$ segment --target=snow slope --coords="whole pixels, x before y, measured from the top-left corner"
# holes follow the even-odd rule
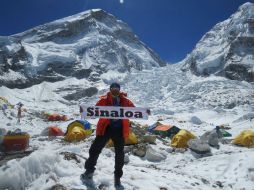
[[[91,142],[95,136],[93,135],[84,141],[77,143],[65,143],[61,138],[51,139],[39,135],[42,130],[49,125],[56,124],[65,131],[67,126],[72,121],[62,122],[48,122],[39,117],[41,112],[57,112],[68,115],[73,120],[79,118],[79,111],[78,106],[81,101],[93,106],[99,96],[94,96],[77,101],[68,102],[62,98],[63,94],[54,92],[56,88],[67,87],[74,85],[82,87],[92,85],[99,89],[98,95],[101,95],[108,90],[109,83],[113,81],[121,82],[121,87],[138,106],[150,106],[153,115],[147,120],[139,123],[151,125],[159,119],[165,124],[171,124],[190,131],[198,136],[209,130],[213,129],[216,125],[226,124],[232,127],[229,131],[234,137],[244,129],[254,129],[253,111],[253,99],[248,96],[253,95],[253,84],[249,83],[229,80],[221,77],[212,76],[207,78],[197,77],[181,71],[181,65],[170,65],[165,68],[160,68],[142,71],[138,71],[123,75],[111,71],[104,74],[101,80],[92,84],[84,79],[79,80],[75,78],[53,83],[45,82],[26,89],[9,89],[1,86],[0,96],[4,96],[13,104],[19,101],[23,102],[28,111],[22,119],[21,125],[16,125],[16,118],[10,115],[13,110],[7,110],[7,117],[0,111],[0,117],[3,127],[9,130],[19,128],[31,134],[30,146],[38,149],[30,155],[21,159],[10,161],[0,168],[0,187],[12,189],[49,189],[58,183],[68,189],[88,189],[79,181],[79,175],[84,171],[83,167]],[[128,162],[124,167],[124,175],[122,181],[124,189],[244,189],[252,190],[254,186],[253,160],[254,150],[227,144],[220,144],[220,149],[212,149],[212,157],[197,158],[190,150],[185,151],[181,150],[174,152],[170,146],[170,139],[166,139],[166,144],[158,138],[155,145],[150,145],[152,152],[159,156],[161,161],[153,161],[148,157],[141,158],[127,152]],[[113,189],[114,152],[106,147],[100,156],[94,178],[97,185],[102,183],[108,185],[109,189]],[[63,152],[75,153],[80,162],[73,160],[65,160]],[[242,101],[234,107],[229,109],[226,105],[230,102]],[[203,121],[198,125],[192,122],[194,116]],[[90,120],[91,123],[96,124],[97,120]]]

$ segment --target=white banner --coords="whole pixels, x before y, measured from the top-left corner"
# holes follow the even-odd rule
[[[82,116],[84,118],[88,118],[86,119],[92,118],[90,119],[99,118],[118,119],[132,119],[147,120],[148,118],[148,114],[147,112],[148,108],[132,107],[124,107],[104,106],[89,106],[81,105],[82,111],[83,109]]]

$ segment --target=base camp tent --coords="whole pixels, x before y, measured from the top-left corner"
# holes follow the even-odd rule
[[[153,131],[154,133],[159,135],[163,137],[168,137],[173,138],[173,136],[177,134],[180,130],[178,127],[169,125],[158,125],[157,127],[153,129]]]
[[[180,129],[178,127],[170,125],[164,125],[159,122],[157,122],[155,123],[149,127],[148,126],[148,131],[154,134],[159,135],[163,137],[167,137],[174,138],[172,137],[180,131]]]
[[[175,135],[174,135],[173,139],[171,141],[171,146],[177,148],[186,148],[188,147],[187,142],[191,139],[197,138],[192,134],[192,133],[186,130],[182,129]]]
[[[57,126],[50,126],[46,128],[41,132],[42,137],[43,136],[64,136],[64,132]]]
[[[249,147],[249,148],[252,147],[253,149],[254,145],[254,132],[250,130],[246,130],[242,131],[238,136],[236,136],[232,142],[234,144],[242,146]]]
[[[223,137],[232,137],[232,134],[227,131],[224,129],[220,129],[221,132]]]
[[[75,141],[79,141],[84,139],[88,136],[92,134],[91,124],[88,121],[84,120],[78,120],[74,121],[68,125],[67,130],[65,134],[65,138],[63,138],[67,141],[71,141],[69,142]]]
[[[51,114],[45,113],[44,114],[48,121],[67,121],[68,119],[66,115],[62,115],[55,113]]]
[[[152,133],[153,133],[153,131],[157,126],[162,125],[160,122],[157,122],[153,124],[154,125],[149,126],[147,130]]]
[[[21,130],[16,130],[12,132],[9,131],[3,136],[2,141],[0,145],[1,151],[5,152],[14,151],[22,151],[28,148],[29,144],[29,140],[30,138],[29,134],[28,134],[24,132],[19,131]]]

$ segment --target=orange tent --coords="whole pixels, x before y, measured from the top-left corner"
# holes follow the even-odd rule
[[[166,137],[170,137],[171,138],[181,130],[178,127],[169,125],[159,125],[155,128],[154,128],[153,132],[156,134]]]
[[[41,135],[50,136],[64,136],[64,132],[57,126],[50,126],[48,127],[41,132]]]
[[[47,117],[48,120],[51,121],[67,121],[68,119],[66,115],[62,115],[54,113],[55,114],[49,114]]]
[[[161,125],[157,126],[154,130],[161,131],[165,131],[169,130],[172,126],[168,125]]]

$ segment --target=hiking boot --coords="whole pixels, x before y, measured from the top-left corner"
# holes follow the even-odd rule
[[[120,178],[116,177],[114,179],[114,186],[116,187],[120,187],[121,185],[121,183]]]
[[[81,176],[85,179],[92,179],[93,177],[93,173],[90,173],[86,171],[85,173],[81,174]]]
[[[90,186],[93,186],[94,184],[93,177],[93,173],[90,173],[86,172],[80,175],[80,180],[81,180],[83,184]]]

